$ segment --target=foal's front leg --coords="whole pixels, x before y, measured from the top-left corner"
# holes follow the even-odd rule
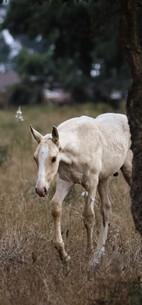
[[[57,180],[56,191],[54,197],[53,197],[51,202],[52,204],[52,215],[54,220],[55,238],[55,242],[57,249],[58,249],[61,260],[67,262],[70,258],[65,250],[65,248],[63,240],[61,233],[61,224],[62,206],[62,202],[69,191],[72,185],[72,183],[67,182],[63,180],[58,177]]]

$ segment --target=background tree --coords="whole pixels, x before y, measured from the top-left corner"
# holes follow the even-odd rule
[[[0,64],[4,64],[6,67],[7,65],[10,52],[10,48],[9,47],[5,42],[3,37],[0,33]]]
[[[131,190],[132,204],[132,211],[136,227],[142,235],[142,55],[141,40],[139,34],[139,25],[138,21],[140,16],[139,13],[139,8],[142,9],[142,1],[126,0],[127,1],[120,0],[121,8],[120,30],[120,34],[123,47],[131,70],[132,80],[132,84],[129,90],[127,100],[127,110],[132,138],[132,148],[134,156],[133,159],[133,181]]]

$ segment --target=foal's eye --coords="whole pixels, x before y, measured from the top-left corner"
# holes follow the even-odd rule
[[[56,157],[53,157],[52,159],[52,163],[56,162]]]

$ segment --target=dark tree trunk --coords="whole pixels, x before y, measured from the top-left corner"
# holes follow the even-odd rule
[[[135,0],[120,0],[121,9],[120,26],[120,38],[131,70],[132,78],[132,83],[128,93],[127,102],[127,112],[130,128],[132,140],[133,161],[132,184],[131,190],[132,206],[132,212],[136,227],[142,236],[142,52],[140,44],[139,39],[137,24],[137,11],[136,4]]]

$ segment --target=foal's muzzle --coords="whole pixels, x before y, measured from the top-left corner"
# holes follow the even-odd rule
[[[40,189],[39,190],[36,186],[35,190],[37,194],[41,197],[45,197],[47,195],[47,191],[46,187],[44,187]]]

